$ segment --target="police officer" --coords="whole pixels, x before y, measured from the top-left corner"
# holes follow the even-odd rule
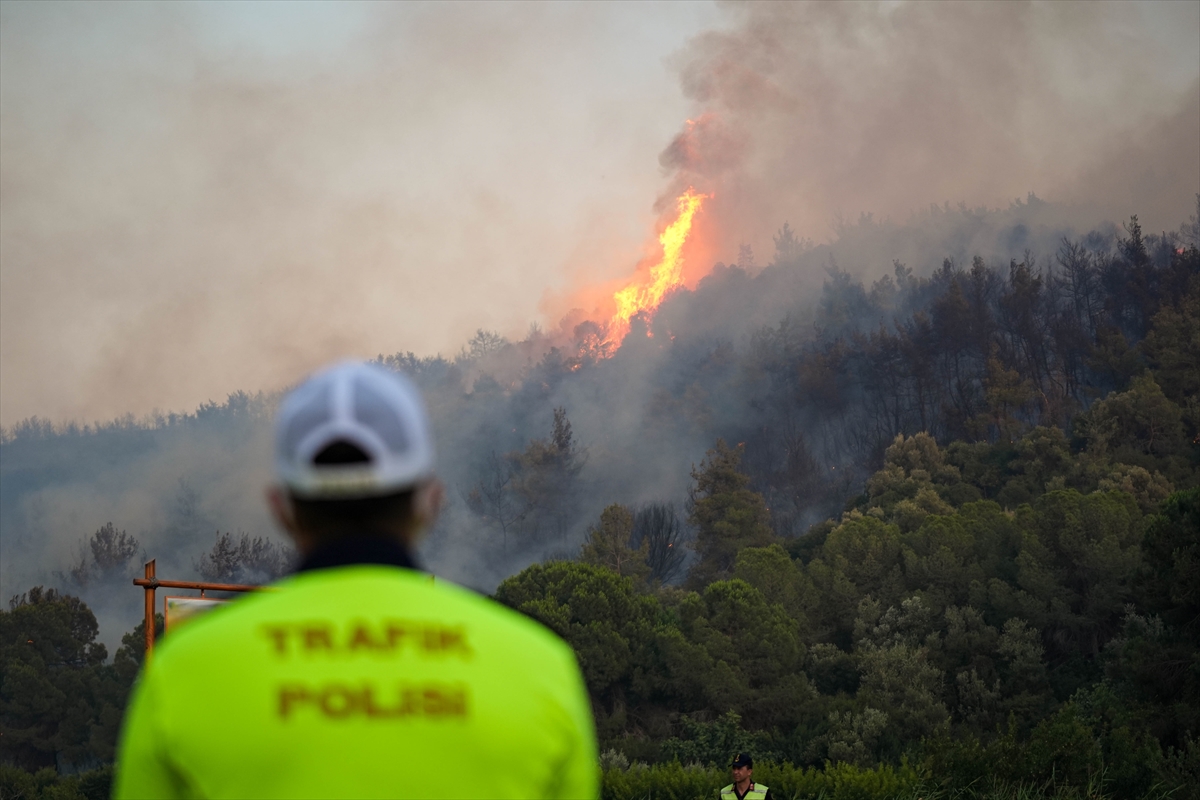
[[[733,759],[731,765],[733,782],[722,789],[720,793],[721,800],[774,800],[768,787],[762,784],[757,784],[752,780],[753,766],[753,760],[751,756],[740,752]]]
[[[167,637],[138,681],[122,734],[114,793],[117,798],[406,797],[594,797],[599,793],[596,742],[588,699],[573,652],[564,642],[534,622],[491,601],[418,572],[412,553],[415,537],[431,522],[441,501],[428,422],[419,394],[408,380],[375,366],[344,362],[315,375],[284,399],[277,417],[275,461],[279,485],[268,491],[272,512],[295,542],[302,559],[298,571],[269,590],[252,594],[201,617]]]

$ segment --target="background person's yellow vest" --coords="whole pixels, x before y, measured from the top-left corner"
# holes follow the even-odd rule
[[[751,789],[747,791],[742,800],[764,800],[768,790],[767,786],[762,784],[754,783]],[[732,784],[723,788],[720,793],[721,800],[739,800]]]
[[[117,798],[388,797],[595,797],[598,793],[596,746],[588,698],[572,650],[547,629],[493,602],[411,570],[367,565],[310,571],[284,580],[277,591],[242,598],[167,636],[135,690],[122,738],[114,793]]]

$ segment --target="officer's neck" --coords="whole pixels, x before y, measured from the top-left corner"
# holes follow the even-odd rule
[[[734,782],[734,785],[737,792],[740,795],[744,794],[752,784],[752,776],[748,776],[745,778]]]
[[[306,558],[316,551],[323,549],[347,539],[355,539],[368,537],[392,540],[408,552],[414,548],[420,529],[415,520],[407,519],[385,525],[375,524],[369,529],[348,528],[344,530],[330,531],[315,531],[296,526],[289,529],[288,533],[301,557]]]
[[[414,569],[419,567],[408,546],[401,538],[378,534],[360,534],[343,536],[322,540],[306,552],[302,552],[302,560],[296,571],[303,572],[313,570],[365,564],[383,565]]]

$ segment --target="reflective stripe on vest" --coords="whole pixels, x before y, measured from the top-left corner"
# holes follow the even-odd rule
[[[749,789],[741,800],[765,800],[768,789],[766,785],[762,784],[752,783]],[[721,800],[739,800],[732,783],[723,788],[720,793]]]

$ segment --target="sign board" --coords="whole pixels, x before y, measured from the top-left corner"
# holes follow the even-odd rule
[[[172,626],[179,626],[191,617],[209,610],[228,601],[223,600],[191,596],[165,596],[164,601],[164,634],[171,630]]]

